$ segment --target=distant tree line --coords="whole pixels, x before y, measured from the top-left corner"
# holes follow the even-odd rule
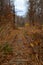
[[[0,13],[1,15],[4,14],[5,10],[5,7],[8,6],[10,7],[10,0],[0,0]]]
[[[34,24],[38,23],[43,24],[43,0],[29,0],[29,5],[28,12],[29,10],[28,14],[28,18],[30,21],[30,23],[34,25]],[[11,11],[12,13],[13,11],[14,22],[15,24],[15,7],[13,1],[14,0],[0,0],[0,15],[4,15],[6,11],[5,7],[8,6],[9,6],[9,7]],[[18,2],[18,4],[19,4],[19,3]]]
[[[9,15],[11,17],[10,15],[11,15],[11,12],[13,16],[12,16],[13,17],[13,22],[15,23],[15,10],[14,11],[15,7],[14,6],[13,0],[0,0],[0,16],[4,16],[6,20],[6,16],[8,18]],[[1,20],[1,18],[0,19]],[[10,15],[9,14],[10,14]],[[9,20],[10,21],[10,20]]]
[[[43,22],[43,0],[29,0],[30,5],[29,12],[29,17],[30,23],[31,21],[34,26],[35,21],[37,23],[38,21],[41,25]]]

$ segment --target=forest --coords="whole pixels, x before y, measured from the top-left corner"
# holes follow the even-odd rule
[[[43,0],[0,0],[0,65],[43,65]]]

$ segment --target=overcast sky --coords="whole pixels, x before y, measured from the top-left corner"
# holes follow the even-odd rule
[[[27,5],[28,0],[15,0],[14,4],[15,6],[15,13],[18,17],[19,16],[25,17],[27,13],[28,9],[28,3]]]

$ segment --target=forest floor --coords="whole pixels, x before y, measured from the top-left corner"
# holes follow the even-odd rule
[[[2,46],[6,45],[6,43],[9,45],[11,45],[11,47],[13,50],[14,51],[9,54],[6,54],[6,57],[4,53],[3,55],[3,50],[1,51],[0,49],[0,65],[43,65],[43,26],[32,26],[28,25],[30,26],[19,27],[16,29],[14,29],[12,24],[11,23],[10,21],[9,23],[3,24],[0,26],[0,46],[1,50],[3,47],[1,48],[1,44]],[[9,51],[9,48],[6,48],[8,49],[7,52]],[[6,53],[6,50],[5,51],[6,47],[4,50]],[[11,49],[10,50],[11,52]]]

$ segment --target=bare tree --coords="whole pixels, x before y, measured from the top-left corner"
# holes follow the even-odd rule
[[[43,22],[43,0],[40,0],[40,5],[41,13],[40,15],[41,19],[42,24]]]
[[[2,15],[3,11],[3,0],[0,0],[0,15]]]
[[[29,15],[30,22],[33,22],[31,24],[35,25],[34,24],[35,22],[40,23],[38,24],[43,23],[43,0],[29,0],[30,4]]]
[[[30,4],[29,13],[29,17],[31,24],[35,25],[34,24],[34,20],[35,10],[36,12],[35,7],[35,0],[29,0]]]

